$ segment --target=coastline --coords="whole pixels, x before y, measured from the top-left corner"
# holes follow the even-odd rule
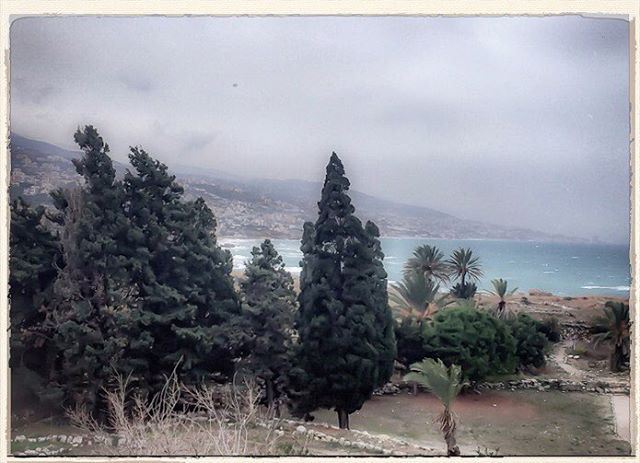
[[[515,293],[507,299],[508,307],[516,313],[521,312],[526,313],[538,319],[553,317],[557,318],[560,323],[573,325],[590,324],[595,317],[601,316],[604,305],[608,301],[629,302],[629,296],[589,295],[579,295],[567,296],[554,294],[540,290],[534,289],[529,291],[520,291]],[[489,309],[498,304],[498,298],[490,293],[478,292],[474,298],[481,309]],[[233,269],[232,275],[237,285],[243,276],[244,269]],[[292,274],[295,291],[299,292],[299,273]],[[387,285],[390,289],[391,283]],[[440,293],[444,295],[445,291]]]

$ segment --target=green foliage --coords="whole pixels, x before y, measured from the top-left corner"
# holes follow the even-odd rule
[[[135,380],[155,393],[165,383],[165,376],[180,362],[177,372],[181,381],[188,383],[197,383],[216,376],[229,377],[233,372],[233,353],[230,348],[237,342],[238,332],[232,328],[240,312],[239,302],[233,286],[231,254],[218,246],[215,234],[216,220],[212,212],[201,198],[191,201],[183,200],[183,188],[177,184],[165,165],[151,158],[144,150],[133,148],[129,156],[134,172],[127,172],[124,179],[124,209],[131,223],[129,235],[140,240],[131,274],[139,293],[140,319],[129,325],[137,342],[130,346],[129,354],[136,359]]]
[[[500,298],[497,306],[495,312],[496,317],[502,319],[508,319],[513,318],[513,314],[507,310],[506,303],[507,303],[506,299],[512,295],[517,291],[517,287],[511,290],[508,290],[508,281],[501,278],[499,279],[495,279],[491,281],[493,288],[493,290],[488,291],[492,294]]]
[[[604,311],[604,316],[596,319],[591,330],[595,333],[594,340],[597,344],[603,341],[610,341],[612,348],[610,358],[610,369],[615,372],[621,370],[624,363],[628,362],[630,357],[630,333],[631,325],[629,313],[629,303],[609,301],[605,304]]]
[[[447,367],[440,359],[436,360],[428,358],[411,365],[411,371],[404,378],[405,381],[414,381],[424,386],[440,400],[446,408],[449,408],[459,393],[463,386],[462,375],[462,370],[460,366],[453,364]]]
[[[258,247],[252,249],[252,258],[247,264],[243,281],[241,282],[242,300],[242,313],[245,324],[247,340],[244,345],[247,355],[244,365],[250,372],[265,383],[267,400],[270,406],[280,397],[284,395],[286,390],[288,373],[291,368],[290,344],[294,314],[296,309],[296,296],[291,275],[285,270],[285,264],[270,240],[266,240]]]
[[[421,274],[428,280],[437,280],[443,282],[449,281],[449,275],[451,270],[447,262],[444,261],[444,255],[436,246],[422,245],[415,249],[412,256],[407,262],[404,268],[404,274],[407,276],[412,276],[416,274]]]
[[[474,257],[471,249],[458,248],[460,249],[454,250],[450,258],[447,262],[451,269],[451,276],[452,278],[461,280],[461,286],[464,287],[468,277],[472,281],[478,281],[482,277],[481,265],[478,257]]]
[[[391,290],[389,293],[389,300],[391,307],[395,310],[403,317],[412,317],[423,318],[429,315],[430,305],[435,302],[438,307],[443,305],[445,297],[438,298],[439,285],[426,277],[424,273],[421,272],[405,274],[401,282],[391,285]]]
[[[455,297],[461,299],[469,299],[473,298],[477,291],[477,284],[470,282],[464,282],[466,283],[459,282],[454,285],[451,289],[451,294]]]
[[[508,290],[508,281],[501,278],[499,279],[494,279],[490,281],[494,289],[489,291],[489,292],[499,297],[502,302],[506,297],[514,294],[518,288],[513,288],[515,289]]]
[[[353,215],[355,210],[348,195],[349,183],[340,160],[334,152],[326,169],[326,176],[319,205],[319,214],[316,223],[305,223],[301,249],[303,254],[299,301],[300,305],[295,324],[299,336],[296,352],[296,366],[292,371],[292,395],[295,399],[294,414],[304,415],[318,408],[334,408],[341,416],[357,411],[370,396],[375,388],[385,383],[392,375],[395,346],[392,317],[388,306],[386,273],[382,264],[383,257],[377,227],[369,221],[365,226]],[[341,425],[348,425],[341,418]]]
[[[423,345],[426,357],[441,359],[448,365],[456,364],[461,366],[465,378],[474,381],[479,381],[490,375],[512,373],[516,365],[516,342],[505,323],[484,312],[468,307],[452,307],[440,311],[430,323],[424,324],[423,335]]]
[[[136,291],[128,277],[128,267],[133,264],[132,252],[136,244],[126,240],[131,225],[121,209],[122,183],[115,180],[115,171],[108,155],[108,147],[92,126],[76,131],[75,140],[83,151],[83,158],[72,161],[85,182],[83,188],[64,192],[57,192],[54,196],[55,203],[60,209],[56,219],[62,226],[61,240],[65,265],[55,280],[53,300],[47,309],[46,320],[43,327],[54,344],[58,355],[55,367],[50,374],[51,389],[62,389],[68,402],[83,401],[94,407],[98,406],[100,390],[112,373],[112,368],[125,369],[124,352],[130,340],[123,328],[128,325]]]
[[[436,418],[444,437],[447,447],[447,452],[448,456],[456,456],[460,455],[460,450],[456,443],[455,433],[457,426],[455,416],[451,410],[451,405],[459,393],[463,385],[462,378],[462,370],[460,366],[454,364],[447,367],[441,360],[425,359],[422,362],[411,364],[411,372],[404,377],[405,381],[412,381],[417,382],[425,386],[442,402],[444,409],[442,413]]]
[[[556,317],[548,317],[542,321],[540,327],[540,331],[546,336],[547,340],[553,343],[559,342],[561,338],[561,327],[559,322]]]
[[[526,314],[520,314],[507,320],[506,323],[510,327],[512,334],[516,341],[516,354],[520,367],[532,366],[537,367],[541,367],[545,362],[545,350],[547,346],[547,341],[546,337],[542,331],[542,325],[537,321]]]
[[[55,277],[50,300],[43,309],[44,319],[35,331],[50,340],[53,359],[50,365],[48,390],[54,395],[61,393],[67,403],[84,402],[94,409],[100,409],[101,391],[115,371],[130,376],[131,383],[142,394],[154,394],[165,384],[165,377],[179,364],[177,372],[181,381],[187,384],[213,378],[214,373],[232,374],[233,354],[230,348],[236,335],[231,328],[240,311],[231,276],[231,254],[218,247],[215,236],[216,219],[202,199],[187,201],[182,199],[183,190],[168,173],[166,167],[138,148],[132,148],[130,158],[135,173],[127,172],[123,181],[117,180],[107,146],[94,128],[89,125],[74,135],[83,153],[82,157],[73,161],[77,171],[85,179],[82,188],[52,191],[52,198],[57,211],[49,216],[59,226],[63,265]]]
[[[423,359],[425,355],[423,347],[422,326],[422,322],[410,317],[406,318],[402,318],[400,322],[395,324],[395,336],[397,344],[397,360],[405,365],[409,365]]]
[[[56,278],[59,267],[63,265],[59,236],[47,226],[44,207],[40,206],[33,208],[20,197],[11,206],[9,281],[11,333],[10,344],[11,351],[10,360],[14,382],[17,374],[24,377],[28,385],[40,391],[40,386],[50,371],[55,357],[54,347],[48,337],[39,329],[46,315],[41,309],[49,304],[52,296],[53,284]]]

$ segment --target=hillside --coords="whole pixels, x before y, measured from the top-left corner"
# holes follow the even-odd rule
[[[175,173],[179,182],[184,186],[187,198],[202,196],[218,218],[220,236],[239,238],[269,237],[274,238],[300,238],[303,221],[315,219],[317,202],[321,188],[321,183],[298,180],[275,180],[246,178],[211,169],[205,169],[189,166],[169,166]],[[433,209],[408,205],[381,199],[352,190],[353,202],[362,220],[373,220],[380,228],[382,235],[392,237],[420,237],[462,239],[498,239],[556,241],[574,241],[570,238],[525,229],[511,228],[462,219]],[[48,192],[57,187],[67,187],[78,183],[80,179],[70,160],[80,156],[79,152],[66,150],[47,143],[12,134],[11,141],[11,173],[10,196],[14,198],[21,195],[33,203],[50,204]],[[114,161],[117,172],[122,176],[127,166]]]

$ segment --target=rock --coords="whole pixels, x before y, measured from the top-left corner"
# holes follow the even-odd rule
[[[299,434],[303,434],[307,431],[305,427],[301,425],[299,425],[298,427],[297,425],[295,432]]]
[[[14,438],[14,442],[21,442],[26,440],[26,436],[24,435],[18,435]]]

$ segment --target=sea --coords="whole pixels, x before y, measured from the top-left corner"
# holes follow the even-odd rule
[[[416,247],[426,244],[437,246],[447,257],[455,248],[470,248],[480,259],[484,275],[478,283],[479,291],[491,290],[491,280],[495,278],[508,279],[510,289],[516,287],[521,293],[536,289],[562,296],[577,296],[600,295],[628,297],[631,283],[631,272],[628,246],[624,245],[492,240],[461,240],[406,238],[381,238],[382,249],[385,255],[383,262],[390,282],[401,280],[403,266]],[[220,244],[232,253],[234,269],[243,269],[253,247],[259,244],[260,240],[244,239],[221,239]],[[299,240],[275,239],[273,243],[282,256],[288,271],[294,274],[300,272],[300,262],[302,255]]]

